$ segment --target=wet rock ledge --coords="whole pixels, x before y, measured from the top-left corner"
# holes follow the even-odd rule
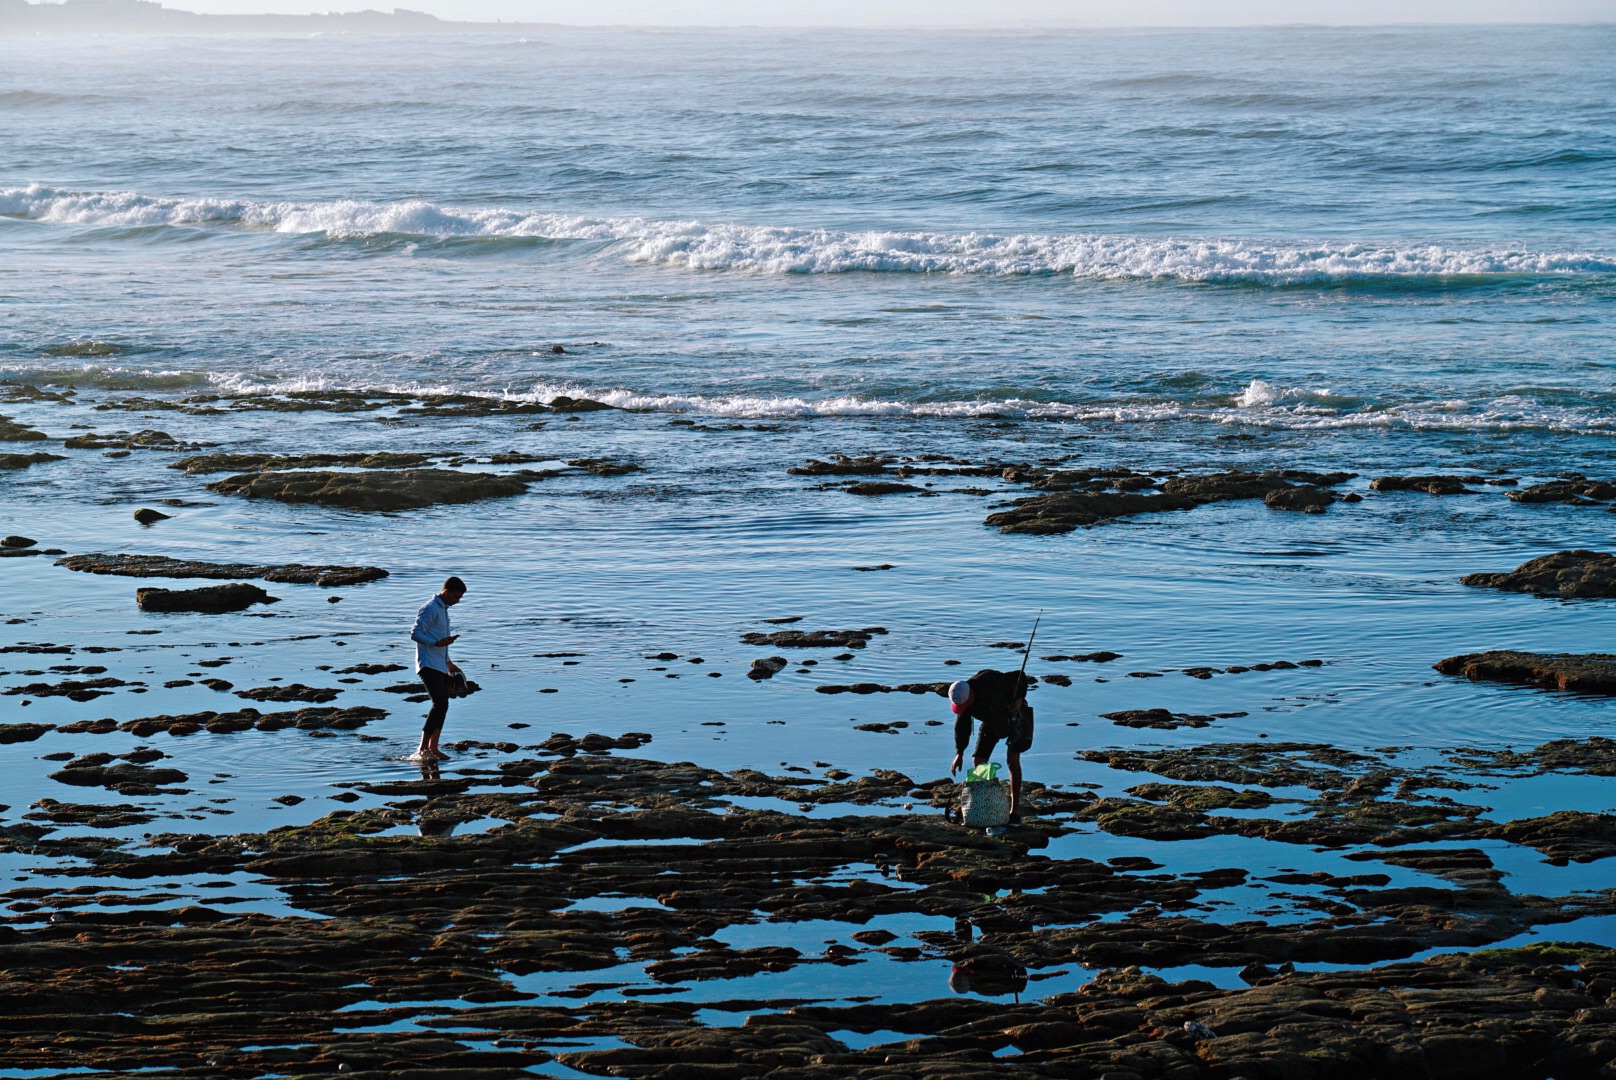
[[[1189,510],[1209,503],[1260,498],[1270,509],[1320,513],[1336,501],[1357,500],[1359,495],[1339,496],[1330,489],[1353,478],[1354,474],[1280,470],[1257,473],[1234,470],[1215,474],[1174,476],[1162,481],[1126,470],[1040,470],[1030,474],[1008,469],[1005,478],[1028,481],[1050,493],[1012,500],[1012,508],[990,515],[984,523],[1007,533],[1053,534],[1148,513]]]
[[[150,577],[224,579],[228,580],[261,579],[274,583],[313,584],[331,587],[353,585],[388,577],[388,571],[380,568],[330,565],[213,563],[154,555],[90,553],[58,559],[55,565],[79,572],[142,578]]]
[[[1295,923],[1219,915],[1196,901],[1252,877],[1239,866],[1172,874],[1147,858],[1047,858],[1041,850],[1105,800],[1028,785],[1040,817],[1000,838],[948,825],[936,813],[898,812],[903,800],[939,806],[953,786],[877,768],[868,775],[780,776],[613,756],[649,738],[553,735],[523,756],[480,762],[457,743],[459,772],[351,787],[393,801],[255,835],[157,834],[131,844],[54,833],[92,812],[45,799],[19,824],[0,823],[0,850],[57,861],[54,877],[93,879],[86,887],[12,883],[0,899],[1,1060],[11,1069],[104,1077],[146,1068],[164,1077],[305,1076],[507,1078],[554,1060],[588,1075],[631,1077],[1120,1080],[1532,1077],[1607,1078],[1616,1059],[1616,950],[1574,943],[1483,949],[1530,926],[1612,909],[1612,897],[1513,897],[1478,849],[1427,847],[1438,807],[1465,828],[1483,828],[1479,814],[1418,792],[1456,789],[1450,775],[1397,773],[1377,758],[1315,744],[1244,744],[1115,753],[1114,767],[1173,779],[1135,787],[1138,805],[1212,822],[1217,808],[1257,809],[1289,800],[1195,781],[1310,787],[1321,793],[1312,818],[1243,819],[1299,845],[1352,835],[1370,858],[1431,873],[1447,887],[1391,887],[1388,874],[1277,873],[1263,882],[1321,891],[1295,898],[1310,913]],[[1596,739],[1504,754],[1468,751],[1461,769],[1595,769],[1616,763],[1615,744]],[[111,786],[133,797],[173,776],[90,754],[69,765],[67,784]],[[856,965],[887,968],[868,992],[759,996],[768,974],[797,971],[796,988]],[[1131,965],[1239,967],[1244,989],[1164,979]],[[241,910],[235,881],[273,888],[286,916]],[[1418,850],[1378,840],[1396,815],[1422,814]],[[1082,965],[1098,969],[1070,992],[1038,993],[1037,985]],[[850,803],[881,811],[816,817],[788,810]],[[201,903],[173,882],[195,875],[217,890]],[[1301,961],[1384,965],[1363,970],[1296,971]],[[93,811],[108,826],[142,813],[132,804]],[[876,988],[944,986],[997,1001]],[[1386,964],[1439,945],[1478,951]],[[726,930],[750,926],[769,943],[747,947]],[[493,821],[497,827],[457,837],[456,824]]]
[[[173,590],[161,588],[142,588],[136,590],[136,602],[140,610],[150,612],[190,612],[216,614],[241,611],[255,604],[278,602],[278,598],[271,596],[258,586],[239,582],[184,590]]]
[[[349,472],[317,471],[269,471],[234,475],[206,485],[210,491],[253,499],[265,498],[288,503],[312,503],[325,506],[368,511],[396,511],[425,508],[434,505],[464,503],[525,493],[531,476],[461,472],[445,469],[399,469]]]
[[[1463,585],[1567,599],[1616,597],[1616,555],[1582,549],[1558,552],[1529,560],[1507,573],[1477,573],[1464,576],[1460,580]]]
[[[1542,654],[1503,650],[1452,656],[1434,664],[1435,669],[1443,674],[1463,676],[1472,680],[1496,681],[1551,689],[1603,694],[1616,694],[1616,654]]]

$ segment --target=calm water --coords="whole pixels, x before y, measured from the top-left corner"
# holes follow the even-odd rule
[[[407,620],[447,572],[470,580],[456,656],[489,689],[452,710],[447,739],[649,730],[657,757],[766,768],[785,760],[940,775],[952,750],[934,698],[814,694],[817,683],[928,681],[1002,662],[1042,608],[1039,655],[1111,649],[1126,655],[1108,670],[1032,663],[1078,681],[1039,689],[1038,779],[1117,783],[1073,753],[1102,744],[1286,737],[1358,747],[1531,743],[1616,729],[1610,703],[1443,680],[1430,663],[1481,648],[1610,649],[1609,608],[1469,591],[1456,578],[1566,547],[1610,548],[1613,518],[1599,508],[1513,505],[1496,489],[1474,497],[1377,496],[1312,517],[1239,502],[1056,537],[1004,537],[980,524],[995,496],[859,499],[784,470],[835,450],[1168,468],[1335,467],[1363,473],[1443,471],[1610,475],[1616,394],[1616,28],[1077,34],[568,33],[532,38],[39,39],[0,54],[0,377],[77,389],[77,403],[0,406],[53,436],[147,426],[233,450],[449,450],[633,458],[644,473],[547,479],[521,498],[394,517],[235,502],[166,467],[178,454],[83,452],[0,479],[0,524],[53,546],[227,559],[376,563],[395,576],[341,595],[288,585],[267,618],[139,615],[127,580],[72,574],[37,558],[0,561],[12,640],[117,645],[95,662],[158,689],[80,704],[0,698],[5,721],[147,716],[237,704],[201,687],[161,690],[206,654],[233,656],[227,678],[328,683],[317,665],[406,658]],[[405,772],[415,708],[361,687],[342,700],[391,707],[382,743],[255,734],[158,741],[196,779],[224,773],[228,815],[195,814],[185,828],[230,830],[318,817],[323,799],[286,810],[272,796]],[[379,387],[595,398],[633,410],[562,418],[402,419],[389,414],[107,412],[93,406],[122,399]],[[740,634],[795,614],[806,628],[888,627],[857,659],[750,683]],[[0,803],[98,797],[45,780],[44,753],[125,747],[129,736],[55,736],[0,749]],[[1203,731],[1132,733],[1096,714],[1148,706],[1250,713]],[[1307,658],[1325,667],[1190,680],[1173,669]],[[143,531],[129,511],[163,497],[207,502]],[[1572,795],[1539,786],[1509,804],[1518,817]],[[900,734],[856,733],[849,721],[901,720]],[[1575,787],[1576,806],[1616,802],[1599,784]]]

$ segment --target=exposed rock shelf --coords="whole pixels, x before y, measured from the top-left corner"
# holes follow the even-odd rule
[[[90,553],[57,559],[56,565],[80,572],[143,578],[262,579],[273,583],[316,584],[330,587],[352,585],[388,577],[388,571],[374,567],[296,564],[213,563],[155,555]]]
[[[1450,675],[1460,675],[1470,679],[1505,682],[1551,689],[1603,694],[1616,694],[1616,654],[1540,654],[1518,651],[1498,650],[1449,657],[1433,665],[1437,671]]]
[[[291,503],[311,503],[331,507],[371,511],[397,511],[423,508],[435,505],[465,503],[520,494],[527,490],[529,478],[517,475],[460,472],[444,469],[404,469],[351,472],[303,471],[250,473],[234,475],[207,485],[209,490],[254,499],[262,498]]]
[[[159,588],[142,588],[136,590],[136,601],[140,610],[151,612],[189,612],[218,614],[244,610],[254,604],[277,602],[277,598],[271,596],[260,587],[243,582],[184,590],[174,590]]]
[[[1473,573],[1460,579],[1463,585],[1560,598],[1616,598],[1616,555],[1582,549],[1557,552],[1529,560],[1508,573]]]

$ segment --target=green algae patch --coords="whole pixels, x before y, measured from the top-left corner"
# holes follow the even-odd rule
[[[1466,954],[1452,954],[1485,964],[1528,967],[1545,964],[1577,965],[1591,963],[1609,964],[1616,960],[1616,949],[1590,942],[1536,942],[1513,948],[1482,948]]]

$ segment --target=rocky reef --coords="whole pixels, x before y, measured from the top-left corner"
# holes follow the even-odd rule
[[[1616,695],[1616,654],[1543,654],[1503,650],[1446,657],[1433,666],[1444,674],[1463,676],[1472,680],[1496,681],[1552,689]]]
[[[1578,549],[1558,552],[1529,560],[1510,572],[1469,574],[1460,579],[1463,585],[1568,599],[1609,598],[1616,597],[1616,554]]]
[[[367,511],[400,511],[442,504],[464,503],[519,494],[527,490],[529,478],[519,475],[461,472],[445,469],[398,469],[345,472],[321,471],[272,471],[238,474],[207,484],[209,491],[252,499],[268,499],[291,503],[312,503],[324,506]]]
[[[253,605],[277,602],[277,598],[271,596],[260,587],[244,583],[232,583],[184,590],[173,590],[161,588],[144,588],[136,590],[136,602],[140,610],[151,612],[193,612],[217,614],[244,610]]]
[[[1616,768],[1609,740],[1563,741],[1522,753],[1456,751],[1445,765],[1413,771],[1318,744],[1246,744],[1091,752],[1115,768],[1163,777],[1112,798],[1027,785],[1035,816],[1002,838],[956,827],[939,815],[955,786],[887,771],[780,776],[621,756],[650,737],[556,734],[536,746],[455,744],[492,760],[453,774],[348,785],[385,805],[329,811],[309,824],[235,836],[164,832],[127,845],[55,832],[148,821],[140,803],[96,807],[43,799],[17,824],[0,824],[0,851],[76,857],[94,889],[14,885],[4,896],[0,956],[9,1005],[0,1054],[15,1069],[108,1075],[138,1067],[178,1075],[514,1076],[552,1061],[589,1075],[643,1077],[1229,1078],[1595,1076],[1616,1060],[1616,950],[1570,943],[1487,949],[1528,928],[1616,910],[1611,890],[1556,898],[1512,894],[1474,840],[1494,836],[1580,861],[1616,855],[1605,815],[1499,823],[1446,796],[1500,770],[1577,772]],[[1261,835],[1290,844],[1353,847],[1347,858],[1425,873],[1433,884],[1411,887],[1370,864],[1358,873],[1253,873],[1238,866],[1174,874],[1147,858],[1047,857],[1054,842],[1096,827],[1128,836]],[[134,798],[188,778],[143,752],[81,755],[54,774],[67,787],[106,786]],[[906,966],[920,993],[768,993],[769,978]],[[1260,885],[1304,915],[1279,921],[1221,916],[1206,902],[1223,890]],[[236,882],[269,884],[296,914],[237,911]],[[1168,978],[1144,969],[1191,964],[1239,971],[1244,987]],[[220,886],[207,903],[162,884],[188,878]],[[1313,790],[1312,800],[1270,795],[1272,786]],[[767,945],[734,937],[747,926],[766,933]],[[1467,951],[1397,962],[1443,946]],[[1300,970],[1305,962],[1376,967]],[[1071,988],[1037,992],[1051,978]]]
[[[92,553],[58,559],[55,564],[79,572],[146,578],[262,579],[273,583],[316,584],[330,587],[353,585],[388,577],[388,571],[376,567],[294,564],[215,563],[153,555]]]

